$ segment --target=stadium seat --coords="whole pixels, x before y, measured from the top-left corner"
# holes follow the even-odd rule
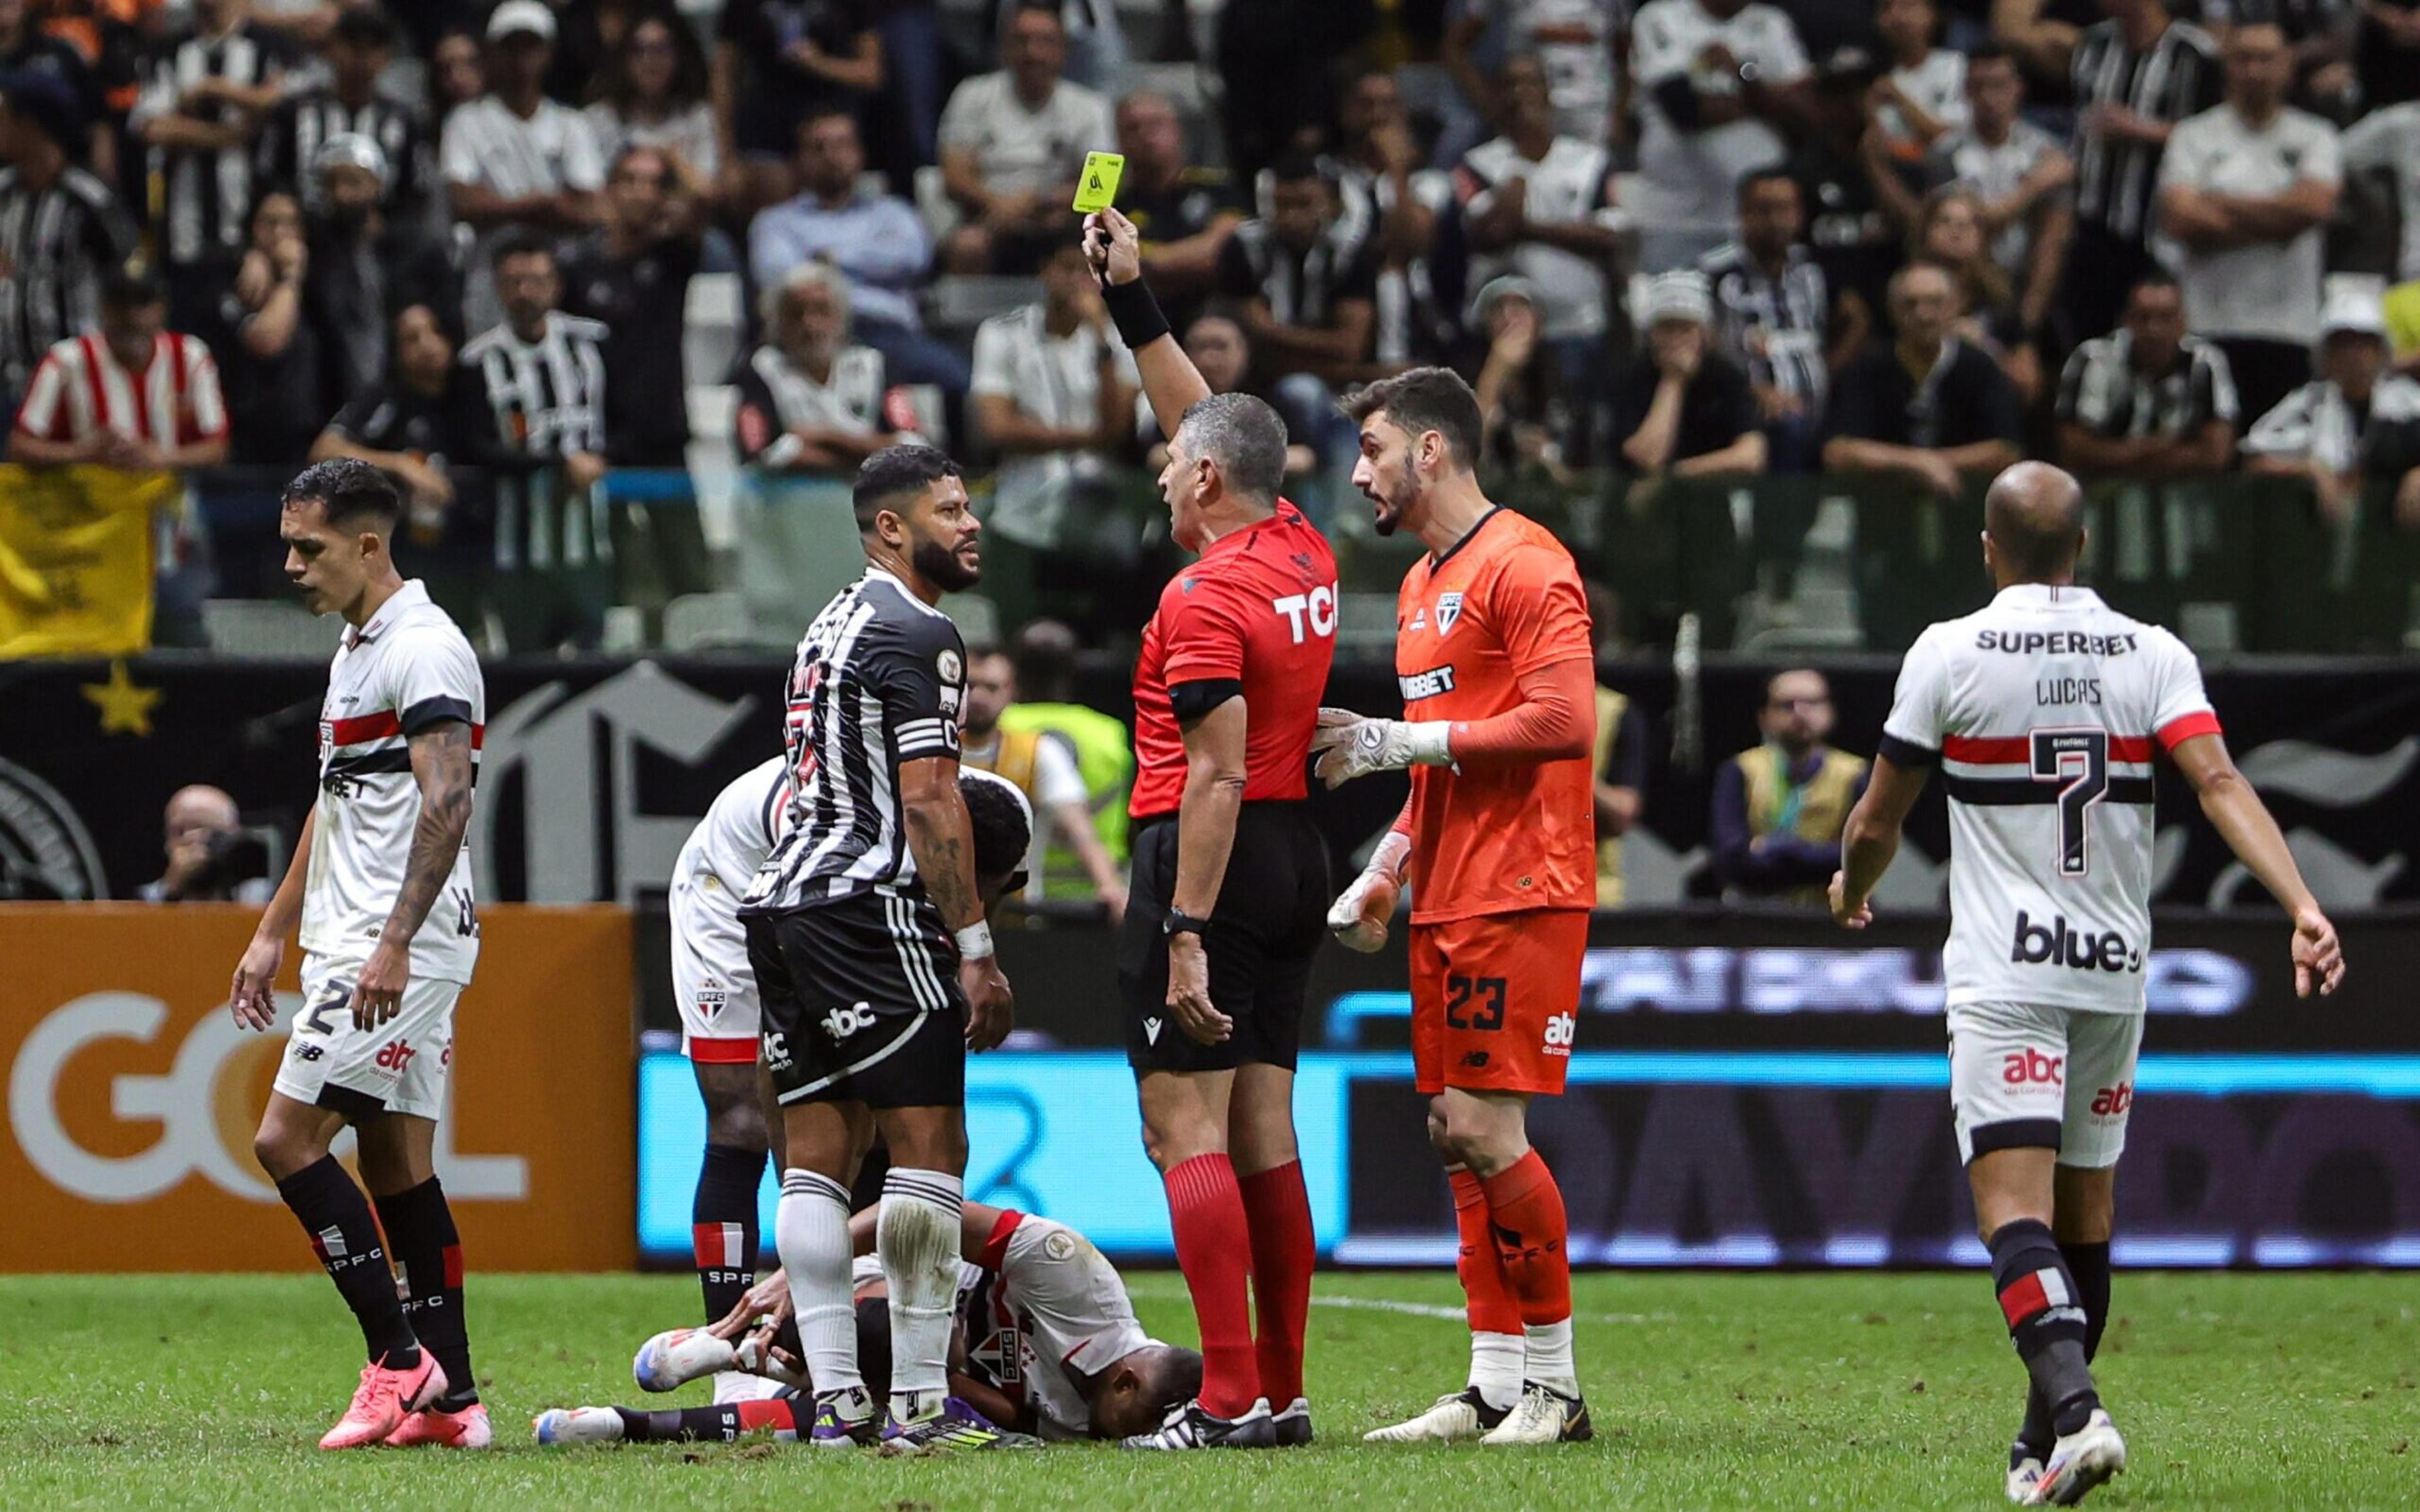
[[[335,634],[330,626],[294,602],[271,599],[209,599],[203,604],[203,619],[211,650],[222,656],[256,659],[325,659],[333,651]]]
[[[663,609],[662,642],[664,651],[680,653],[713,647],[744,646],[755,643],[745,600],[738,593],[714,592],[680,595],[670,600]]]
[[[741,349],[746,325],[740,277],[735,273],[700,273],[691,278],[686,295],[684,332],[684,368],[692,382],[719,382],[728,376]]]

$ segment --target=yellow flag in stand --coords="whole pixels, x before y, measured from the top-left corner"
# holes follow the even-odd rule
[[[148,648],[153,610],[153,509],[170,500],[178,481],[168,471],[128,473],[95,466],[43,470],[0,465],[0,660],[41,656],[113,656]]]

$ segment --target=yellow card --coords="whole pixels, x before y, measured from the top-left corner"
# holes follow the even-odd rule
[[[1123,171],[1124,160],[1122,154],[1096,151],[1088,153],[1072,207],[1077,212],[1089,214],[1108,208],[1113,202]]]

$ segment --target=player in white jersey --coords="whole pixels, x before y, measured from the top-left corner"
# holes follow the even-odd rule
[[[755,872],[792,822],[787,758],[776,756],[740,775],[719,795],[676,856],[668,892],[673,985],[684,1041],[706,1112],[706,1142],[692,1205],[692,1244],[707,1323],[725,1318],[753,1284],[761,1248],[757,1196],[774,1121],[771,1092],[759,1069],[760,1000],[737,909]],[[1022,888],[1025,877],[1021,863],[1033,828],[1030,804],[1013,784],[989,773],[962,767],[959,786],[969,807],[981,892],[986,880]],[[727,1371],[715,1379],[717,1403],[764,1396],[761,1379]]]
[[[492,1437],[471,1368],[464,1316],[461,1246],[431,1159],[437,1120],[443,1110],[452,1054],[454,1005],[474,968],[479,938],[467,836],[485,715],[484,682],[472,647],[419,581],[401,579],[388,548],[402,505],[394,484],[368,463],[342,458],[311,466],[284,490],[280,520],[287,572],[314,613],[336,613],[346,621],[318,728],[318,794],[289,868],[234,974],[230,1005],[239,1026],[268,1031],[280,1017],[274,992],[288,933],[300,919],[302,1002],[254,1146],[362,1327],[368,1356],[356,1395],[320,1447],[431,1444],[476,1449]],[[359,1170],[378,1211],[329,1151],[346,1124],[357,1131]]]
[[[1951,930],[1945,956],[1954,1121],[2000,1306],[2031,1382],[2025,1418],[2010,1458],[2007,1494],[2024,1504],[2071,1504],[2125,1466],[2125,1447],[2099,1398],[2087,1365],[2107,1320],[2114,1171],[2123,1145],[2144,1011],[2152,848],[2153,759],[2164,751],[2189,781],[2220,836],[2290,915],[2297,995],[2334,992],[2345,970],[2336,933],[2304,882],[2272,816],[2229,758],[2193,656],[2169,631],[2119,615],[2072,579],[2083,543],[2081,488],[2071,475],[2042,463],[2022,463],[2002,473],[1988,493],[1984,557],[1999,591],[1985,609],[1927,628],[1906,656],[1868,790],[1849,819],[1830,898],[1835,918],[1853,929],[1870,921],[1869,898],[1896,851],[1903,821],[1934,764],[1942,769],[1951,818]]]
[[[1147,1429],[1199,1390],[1202,1364],[1197,1350],[1163,1345],[1141,1329],[1119,1273],[1082,1234],[1052,1220],[970,1201],[964,1205],[950,1383],[951,1393],[995,1425],[1048,1440],[1108,1440]],[[642,1388],[663,1393],[707,1374],[752,1365],[786,1383],[775,1399],[681,1410],[581,1408],[549,1411],[533,1422],[540,1443],[725,1441],[757,1431],[794,1441],[812,1427],[813,1395],[787,1336],[792,1301],[779,1273],[763,1279],[715,1328],[659,1333],[641,1347],[632,1370]],[[863,1368],[876,1379],[888,1343],[887,1290],[873,1251],[878,1205],[853,1216],[855,1319]]]

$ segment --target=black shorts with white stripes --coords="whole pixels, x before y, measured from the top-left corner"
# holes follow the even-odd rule
[[[761,1051],[780,1103],[850,1102],[875,1108],[963,1105],[965,1002],[956,980],[956,949],[929,902],[870,893],[816,905],[742,917],[762,1007]]]

